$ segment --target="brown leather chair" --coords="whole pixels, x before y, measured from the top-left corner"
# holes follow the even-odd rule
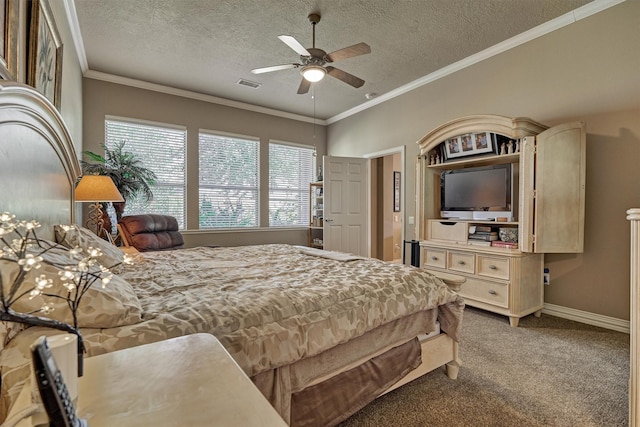
[[[168,215],[145,214],[143,215],[133,215],[123,216],[120,220],[118,224],[121,239],[124,246],[133,246],[140,252],[178,249],[184,246],[184,241],[182,236],[178,229],[178,224],[176,218]]]

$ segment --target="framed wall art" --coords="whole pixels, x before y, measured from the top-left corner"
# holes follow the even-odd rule
[[[0,78],[7,80],[16,80],[18,76],[18,61],[17,57],[18,53],[19,11],[19,5],[18,0],[0,0]]]
[[[28,74],[27,83],[40,92],[59,109],[60,103],[62,68],[63,56],[61,39],[54,21],[52,13],[47,0],[32,0],[29,36]]]

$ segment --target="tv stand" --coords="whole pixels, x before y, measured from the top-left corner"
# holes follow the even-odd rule
[[[517,227],[517,223],[504,223],[489,221],[473,221],[429,220],[430,239],[420,241],[422,266],[436,275],[440,273],[453,274],[466,279],[458,291],[465,299],[465,304],[508,316],[512,327],[517,327],[520,318],[533,313],[539,317],[543,306],[543,294],[542,279],[544,259],[544,254],[528,254],[516,249],[507,249],[488,246],[476,246],[469,236],[470,228],[485,225],[497,228],[504,226],[513,228]]]
[[[508,316],[513,327],[517,326],[520,318],[529,314],[540,315],[544,302],[543,270],[545,253],[578,253],[583,251],[584,237],[586,139],[585,124],[581,122],[568,123],[550,128],[527,118],[511,118],[493,115],[473,115],[450,121],[427,133],[418,143],[420,148],[416,184],[416,236],[420,242],[422,267],[431,271],[457,275],[466,279],[459,290],[468,305]],[[481,211],[477,212],[443,211],[440,206],[440,175],[444,170],[501,164],[510,163],[513,171],[517,171],[518,181],[513,189],[512,212]],[[430,164],[430,157],[440,152],[447,140],[469,134],[486,132],[492,133],[517,142],[518,151],[514,153],[459,157],[436,164]],[[470,226],[488,225],[495,228],[509,227],[518,229],[518,246],[514,248],[495,247],[469,239]]]
[[[513,221],[512,212],[508,211],[441,211],[441,217],[445,219],[452,220],[476,220],[495,221],[499,221],[503,218],[505,222],[506,221]]]

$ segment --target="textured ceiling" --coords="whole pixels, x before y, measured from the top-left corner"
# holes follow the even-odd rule
[[[592,0],[249,0],[74,0],[89,70],[143,81],[311,117],[327,119],[366,102],[365,93],[384,94],[497,44],[586,4]],[[316,47],[329,52],[364,41],[371,46],[371,54],[338,61],[331,65],[364,79],[366,83],[359,90],[327,76],[306,95],[296,95],[301,77],[298,70],[292,69],[257,75],[249,71],[254,68],[300,61],[298,55],[276,37],[282,34],[291,35],[307,48],[312,47],[312,28],[307,18],[311,12],[321,13],[321,20],[316,27]],[[236,84],[240,78],[263,84],[260,88],[254,89]]]

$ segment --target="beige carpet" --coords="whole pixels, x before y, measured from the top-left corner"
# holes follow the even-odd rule
[[[463,333],[460,345],[460,353],[463,364],[457,381],[451,380],[439,369],[374,401],[339,426],[343,427],[364,426],[543,426],[628,426],[629,335],[545,315],[538,318],[531,316],[521,319],[519,328],[510,328],[508,318],[468,307],[464,315]]]

